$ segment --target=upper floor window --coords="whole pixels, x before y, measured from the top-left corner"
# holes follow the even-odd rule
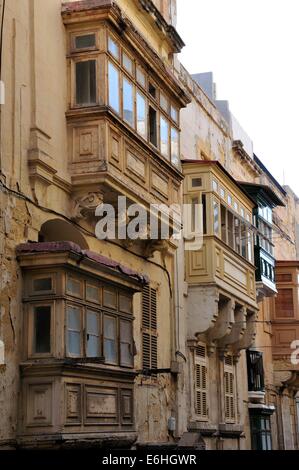
[[[242,218],[225,206],[221,204],[220,216],[221,220],[221,229],[220,234],[222,241],[229,246],[244,258],[251,262],[253,261],[253,243],[252,232],[248,223]],[[218,207],[218,203],[214,200],[214,232],[217,236],[219,232],[218,223],[219,218],[218,211],[216,212],[216,206]]]
[[[176,166],[180,165],[179,109],[174,101],[165,92],[165,84],[152,74],[145,70],[127,48],[123,48],[121,42],[113,35],[107,34],[107,50],[96,50],[97,36],[96,32],[73,36],[74,44],[72,50],[71,58],[74,62],[73,72],[75,76],[72,81],[75,85],[76,91],[72,94],[75,106],[84,107],[99,104],[106,104],[128,125],[133,129],[145,140],[152,145],[169,161]]]
[[[133,331],[132,294],[98,282],[89,278],[64,272],[59,274],[61,280],[56,286],[54,282],[55,274],[36,278],[36,275],[32,279],[33,290],[29,292],[29,301],[27,309],[26,324],[28,351],[28,357],[44,357],[63,356],[80,359],[85,358],[104,358],[105,363],[125,367],[133,367]],[[66,286],[57,301],[58,286]],[[61,335],[61,331],[66,331],[63,339]],[[43,302],[39,300],[43,291]]]
[[[108,42],[108,50],[118,61],[119,59],[120,50],[118,45],[116,41],[110,36],[109,35]]]
[[[92,48],[90,49],[93,49],[96,45],[95,33],[91,34],[87,34],[76,36],[75,35],[74,42],[74,46],[76,50],[79,50],[84,49],[84,50]]]
[[[109,91],[109,104],[118,114],[120,111],[120,93],[119,86],[120,82],[119,77],[119,70],[110,62],[109,61],[108,69]]]
[[[76,103],[80,105],[86,105],[84,106],[92,105],[96,104],[97,99],[96,96],[96,60],[86,60],[84,61],[76,62],[75,66],[76,68]]]
[[[195,410],[196,414],[201,420],[206,421],[209,415],[208,410],[208,394],[209,390],[208,375],[208,357],[206,347],[204,344],[199,344],[195,349],[195,355],[194,359],[195,365]]]
[[[227,355],[224,360],[224,390],[225,412],[225,418],[226,422],[230,422],[231,423],[235,422],[236,414],[236,401],[235,378],[235,369],[233,361],[233,357],[231,355]]]
[[[248,384],[248,391],[264,391],[264,378],[263,359],[263,355],[260,351],[247,350],[247,362]]]

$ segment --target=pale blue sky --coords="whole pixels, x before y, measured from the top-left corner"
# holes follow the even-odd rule
[[[180,57],[181,62],[191,73],[213,71],[217,89],[218,99],[229,99],[231,110],[253,141],[255,152],[281,184],[289,184],[299,196],[299,16],[299,0],[178,0],[178,31],[186,44]]]

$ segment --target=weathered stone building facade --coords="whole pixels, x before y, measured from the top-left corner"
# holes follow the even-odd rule
[[[289,367],[288,352],[284,356],[283,377],[278,375],[281,357],[275,360],[281,329],[292,329],[289,338],[297,334],[298,300],[294,293],[293,314],[281,319],[278,293],[284,281],[274,284],[275,259],[287,259],[289,267],[279,262],[277,272],[292,269],[292,286],[296,284],[296,266],[289,262],[297,258],[298,202],[291,190],[280,187],[253,152],[250,140],[237,124],[225,102],[219,102],[205,88],[200,76],[192,77],[180,64],[177,56],[184,44],[176,30],[176,1],[124,0],[41,1],[19,0],[1,1],[1,80],[5,86],[5,103],[0,106],[0,429],[1,448],[112,445],[124,448],[155,445],[203,445],[209,449],[298,448],[298,373]],[[132,221],[135,203],[143,206],[150,221],[152,204],[180,208],[183,203],[202,207],[203,245],[199,250],[186,251],[186,240],[163,240],[160,227],[155,241],[147,234],[133,240],[123,235]],[[117,218],[114,240],[99,239],[96,235],[100,204],[109,204],[117,212],[120,196],[130,216]]]

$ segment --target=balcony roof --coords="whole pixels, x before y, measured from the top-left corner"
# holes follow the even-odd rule
[[[271,207],[282,206],[286,206],[283,202],[275,193],[271,188],[270,186],[259,184],[248,182],[239,182],[239,183],[245,190],[250,196],[256,200],[259,197],[263,198]]]
[[[80,263],[84,261],[91,263],[99,270],[107,270],[112,274],[129,278],[135,282],[143,284],[148,284],[149,281],[147,276],[139,273],[136,271],[123,265],[118,262],[92,251],[81,249],[76,243],[68,241],[58,241],[56,242],[48,242],[26,243],[18,245],[16,249],[18,256],[26,255],[49,254],[67,253],[72,254],[78,257]]]
[[[172,46],[175,53],[180,53],[185,44],[175,28],[165,20],[163,16],[151,0],[138,0],[139,5],[153,20],[153,22],[158,29],[163,32],[165,36]],[[112,7],[117,3],[113,0],[82,0],[78,1],[62,2],[62,13],[64,16],[95,10]]]
[[[192,164],[200,166],[215,166],[220,169],[220,171],[226,175],[234,185],[238,187],[239,190],[252,202],[254,207],[258,206],[257,205],[256,201],[243,187],[241,183],[236,180],[232,177],[231,173],[229,173],[219,161],[215,160],[202,160],[186,159],[182,159],[181,161],[183,165]]]

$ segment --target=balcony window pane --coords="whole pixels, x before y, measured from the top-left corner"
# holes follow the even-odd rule
[[[223,243],[227,243],[227,220],[226,216],[227,212],[225,207],[222,204],[221,206],[221,239],[225,242]]]
[[[253,258],[252,253],[252,244],[253,246],[252,239],[252,235],[250,231],[248,231],[247,234],[247,257],[250,262],[252,262]]]
[[[68,341],[68,352],[70,355],[79,356],[80,358],[81,352],[81,313],[80,308],[72,306],[67,306],[67,319]]]
[[[133,364],[132,338],[132,323],[130,322],[121,320],[120,323],[120,357],[121,365],[128,366],[132,366]]]
[[[106,316],[104,318],[104,351],[105,361],[109,363],[116,363],[117,361],[117,356],[116,333],[116,320],[114,317]]]
[[[109,36],[108,43],[108,50],[118,61],[119,57],[119,47],[115,41],[110,37]]]
[[[177,124],[178,122],[178,110],[173,106],[171,106],[171,117]]]
[[[75,48],[78,49],[82,49],[91,48],[95,46],[95,34],[87,34],[89,35],[85,35],[77,36],[75,39]]]
[[[241,254],[245,259],[247,254],[246,250],[247,236],[246,225],[243,223],[241,223]]]
[[[126,70],[131,74],[133,74],[133,62],[130,58],[126,53],[123,53],[123,65]]]
[[[229,210],[228,213],[228,243],[231,248],[234,248],[234,219],[233,215]]]
[[[87,310],[86,317],[86,339],[87,343],[86,348],[86,353],[88,357],[100,357],[100,343],[99,339],[100,335],[99,326],[99,314],[93,311]]]
[[[137,111],[137,131],[142,137],[146,139],[147,130],[146,127],[146,102],[145,97],[138,92],[137,93],[136,101]]]
[[[204,235],[207,234],[207,209],[206,196],[204,193],[202,196],[202,202],[203,220],[203,233]]]
[[[160,105],[162,109],[168,113],[169,107],[169,102],[165,95],[161,93],[160,94]]]
[[[157,147],[157,111],[153,108],[150,105],[149,107],[149,139],[152,144],[156,147]]]
[[[219,235],[219,206],[218,202],[214,201],[213,202],[213,211],[214,229],[214,233],[215,235]]]
[[[137,81],[141,86],[145,88],[146,83],[146,79],[145,74],[139,67],[137,67],[136,72],[136,77]]]
[[[38,306],[40,307],[35,307],[34,312],[34,353],[51,353],[51,343],[50,339],[51,335],[51,306]]]
[[[171,128],[171,161],[173,165],[178,166],[180,165],[179,152],[179,134],[177,130],[173,128]]]
[[[149,83],[148,90],[150,95],[155,99],[157,98],[157,89],[155,85],[151,83]]]
[[[74,296],[79,297],[83,296],[82,295],[82,284],[80,280],[69,277],[67,279],[67,293]]]
[[[86,300],[90,301],[91,302],[99,303],[100,301],[100,290],[98,287],[88,284],[86,286]]]
[[[235,249],[239,254],[240,252],[240,223],[239,219],[235,217],[234,220],[234,226],[235,244]]]
[[[166,119],[162,116],[161,115],[160,122],[160,139],[161,151],[162,155],[163,155],[169,159],[169,125]]]
[[[96,103],[96,60],[89,60],[89,61],[76,62],[76,103],[79,105],[90,105]]]
[[[119,88],[119,72],[117,68],[110,62],[109,63],[108,71],[109,79],[109,104],[118,114],[120,110]]]
[[[36,292],[51,291],[52,289],[52,279],[51,277],[49,278],[44,278],[34,279],[33,282],[33,290]]]
[[[134,104],[133,87],[132,83],[130,83],[127,79],[123,79],[123,114],[124,120],[128,122],[133,128],[134,126]]]

